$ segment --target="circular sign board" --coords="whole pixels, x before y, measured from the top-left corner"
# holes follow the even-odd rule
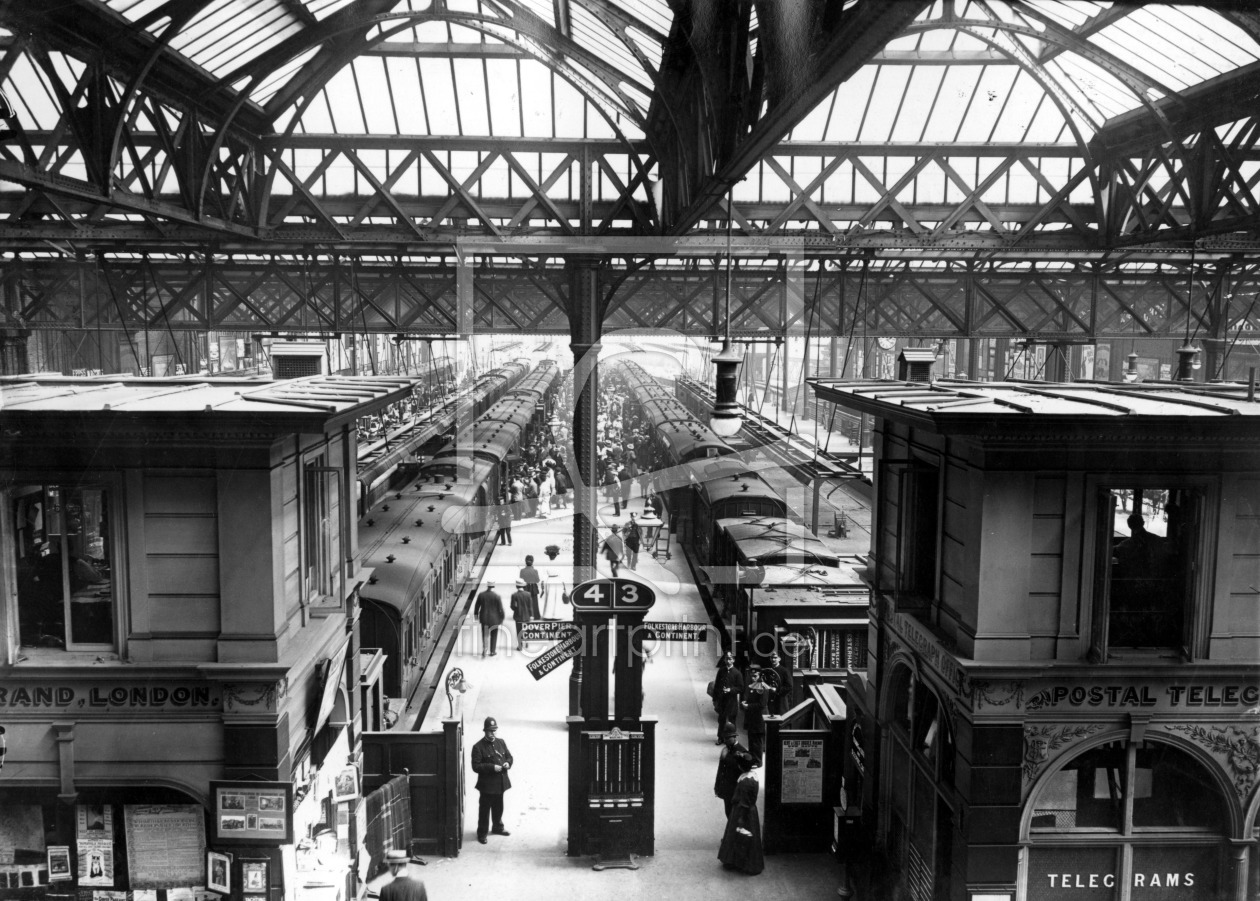
[[[570,595],[571,603],[575,611],[636,612],[644,612],[653,606],[656,598],[653,589],[642,583],[626,579],[599,579],[588,581],[575,586]]]

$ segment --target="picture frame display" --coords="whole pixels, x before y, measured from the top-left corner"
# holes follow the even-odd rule
[[[218,845],[289,844],[293,842],[293,782],[211,781],[213,820],[211,843]]]
[[[241,859],[240,864],[240,879],[241,889],[246,897],[256,896],[262,898],[268,895],[270,883],[270,859]]]
[[[333,796],[334,803],[340,803],[354,799],[359,796],[359,775],[357,766],[347,766],[338,772],[334,779]]]
[[[207,850],[206,886],[208,890],[223,894],[231,894],[232,855],[211,850]]]
[[[71,867],[70,847],[66,845],[47,846],[47,856],[48,878],[50,882],[69,881],[74,877]]]

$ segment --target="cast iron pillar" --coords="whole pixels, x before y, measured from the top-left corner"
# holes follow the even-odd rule
[[[599,479],[597,453],[598,416],[598,359],[604,309],[599,290],[599,258],[578,257],[568,260],[568,310],[571,335],[571,349],[574,356],[573,389],[574,410],[572,435],[573,457],[569,465],[569,473],[574,489],[573,544],[573,565],[572,584],[577,585],[596,577],[595,561],[598,542],[596,531],[599,496]],[[582,695],[582,654],[574,658],[570,689],[570,716],[579,715],[578,700]],[[588,717],[596,712],[584,706],[581,711]],[[602,715],[606,716],[607,700],[602,704]],[[606,676],[603,685],[607,692]]]

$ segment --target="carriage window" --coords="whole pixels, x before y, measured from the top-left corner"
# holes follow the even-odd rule
[[[1126,649],[1188,649],[1190,645],[1190,618],[1194,588],[1193,575],[1201,534],[1203,491],[1179,486],[1159,487],[1139,486],[1127,488],[1113,487],[1104,492],[1100,506],[1099,559],[1095,620],[1094,655],[1103,660],[1108,652]]]
[[[114,643],[114,594],[110,488],[100,485],[26,484],[11,490],[13,568],[16,575],[19,642],[23,647],[74,650],[111,648]]]

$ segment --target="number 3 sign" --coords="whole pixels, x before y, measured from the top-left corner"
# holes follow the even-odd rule
[[[571,596],[572,605],[576,611],[642,612],[651,608],[655,601],[654,591],[644,584],[624,579],[612,579],[610,580],[592,580],[580,584],[573,589]]]

